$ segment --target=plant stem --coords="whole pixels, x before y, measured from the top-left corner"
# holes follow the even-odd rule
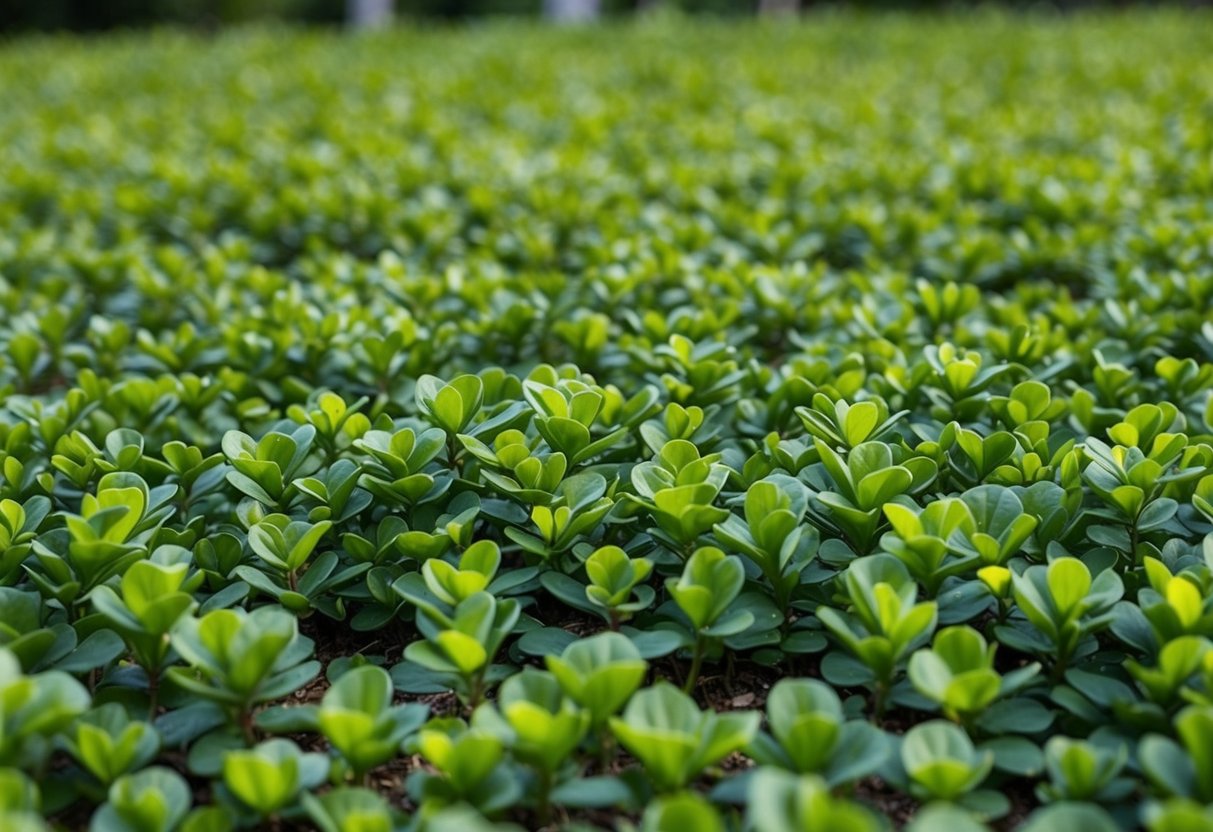
[[[1076,636],[1071,638],[1063,634],[1059,636],[1060,640],[1055,643],[1055,655],[1049,678],[1052,683],[1059,683],[1063,680],[1065,672],[1070,665],[1070,658],[1077,647],[1080,639]]]
[[[149,721],[154,721],[157,713],[159,693],[159,672],[148,672],[149,716]]]
[[[692,655],[692,663],[683,687],[684,693],[691,694],[694,688],[700,672],[702,664],[704,651],[704,639],[697,633]]]
[[[550,821],[551,811],[550,795],[552,786],[552,774],[546,769],[538,769],[537,817],[540,827],[546,827]]]
[[[886,699],[888,692],[888,685],[883,681],[878,681],[875,686],[873,696],[873,712],[875,717],[879,718],[883,716],[886,704]]]
[[[469,687],[468,708],[469,712],[474,711],[479,705],[484,693],[484,674],[481,672],[473,676]]]
[[[1063,680],[1065,671],[1068,665],[1068,652],[1064,655],[1059,652],[1054,662],[1049,675],[1050,682],[1053,684],[1058,684]]]
[[[599,728],[598,747],[598,760],[600,772],[604,775],[608,773],[614,750],[613,737],[608,728],[606,722]]]
[[[252,710],[246,707],[240,713],[239,721],[242,732],[246,742],[250,747],[256,743],[256,735],[253,720]]]

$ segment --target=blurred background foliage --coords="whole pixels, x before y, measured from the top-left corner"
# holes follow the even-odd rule
[[[0,32],[47,31],[99,31],[120,28],[166,25],[212,27],[261,20],[284,20],[307,24],[337,24],[348,19],[357,0],[0,0]],[[546,0],[394,0],[397,17],[454,19],[490,15],[537,15],[552,10]],[[802,8],[800,0],[596,0],[594,14],[622,15],[656,6],[689,13],[738,14]],[[938,9],[979,4],[968,0],[852,0],[842,3],[832,0],[829,4],[861,7]],[[1061,9],[1130,5],[1126,0],[1004,0],[996,5]],[[1212,0],[1188,0],[1182,5],[1208,5]],[[803,0],[803,7],[820,5],[809,0]]]
[[[95,31],[121,27],[167,24],[208,25],[244,22],[265,19],[291,19],[306,22],[339,22],[345,17],[347,0],[0,0],[0,24],[7,29],[19,29]]]

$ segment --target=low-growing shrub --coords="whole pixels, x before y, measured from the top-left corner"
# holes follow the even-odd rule
[[[782,830],[1213,829],[1213,144],[1207,16],[1144,10],[1115,16],[946,18],[815,16],[798,27],[651,21],[593,32],[500,26],[454,31],[397,31],[352,39],[295,30],[13,41],[0,48],[0,830],[183,832],[302,828],[336,832],[542,828]]]

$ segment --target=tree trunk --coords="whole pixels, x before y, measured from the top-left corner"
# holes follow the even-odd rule
[[[564,23],[575,23],[595,20],[599,15],[600,0],[544,0],[544,11],[545,17],[552,21]]]
[[[393,0],[347,0],[347,20],[350,26],[357,29],[370,29],[384,27],[391,22],[393,11]]]

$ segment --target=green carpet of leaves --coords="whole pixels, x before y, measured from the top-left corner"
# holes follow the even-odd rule
[[[1073,17],[812,16],[805,26],[673,20],[565,32],[512,24],[351,37],[286,29],[13,41],[0,46],[0,824],[3,831],[216,832],[244,828],[369,832],[542,828],[681,830],[1033,829],[1213,830],[1213,43],[1208,15],[1141,12]]]

